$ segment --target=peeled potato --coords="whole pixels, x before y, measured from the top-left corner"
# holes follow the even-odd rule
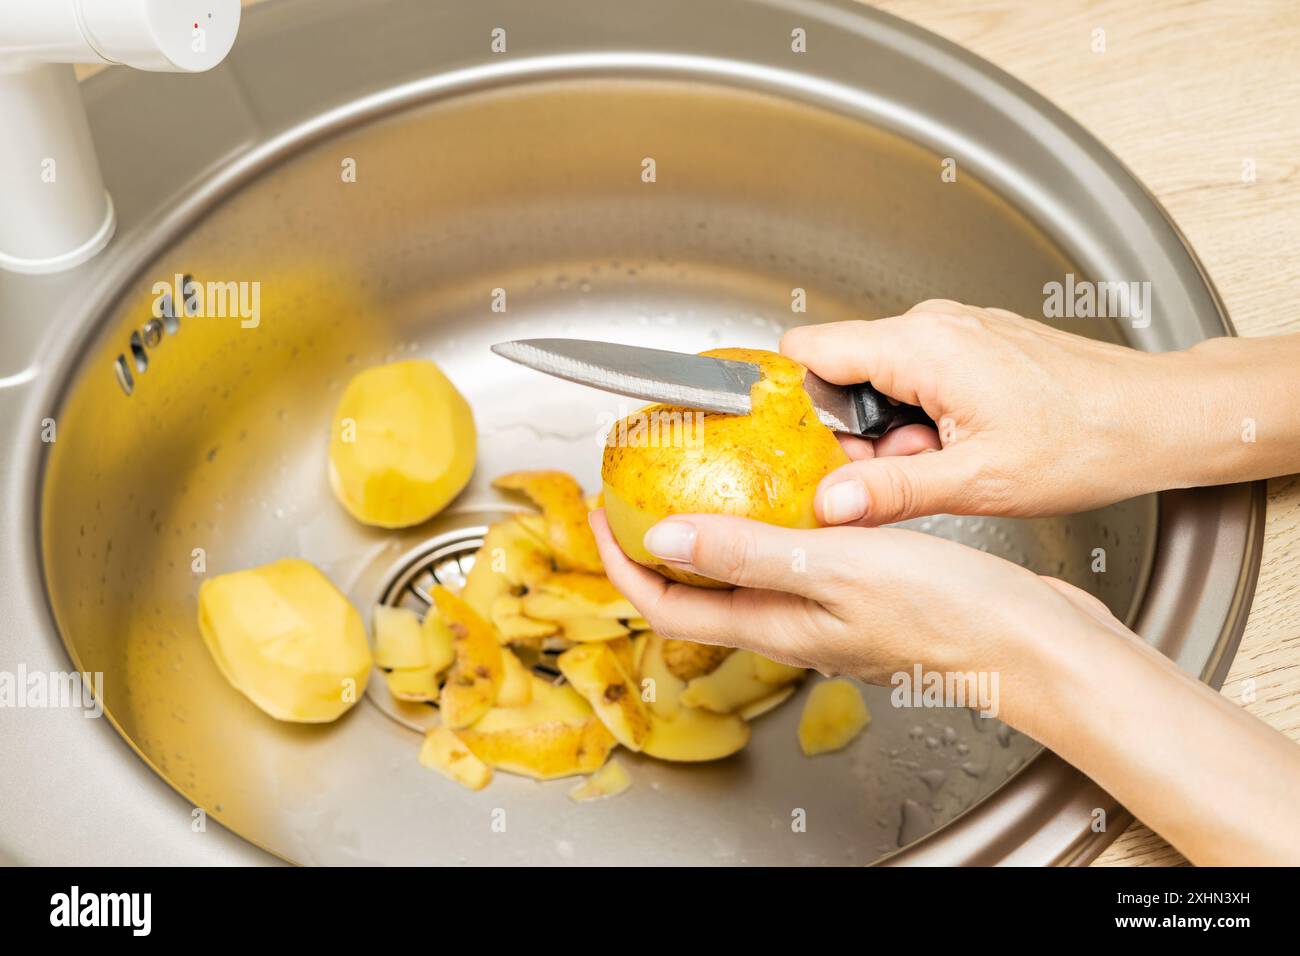
[[[819,683],[813,687],[805,704],[798,728],[798,737],[803,754],[810,756],[841,749],[849,744],[870,722],[870,715],[858,688],[846,679],[838,678]]]
[[[472,753],[469,749],[450,729],[441,726],[428,730],[419,755],[419,762],[424,766],[437,770],[453,780],[462,784],[472,790],[480,790],[491,781],[492,769]]]
[[[578,802],[590,801],[615,796],[627,790],[631,784],[631,779],[621,764],[616,760],[611,760],[597,772],[568,791],[568,797]]]
[[[468,726],[485,715],[495,702],[504,677],[504,663],[502,651],[490,626],[459,598],[442,587],[434,587],[431,593],[435,603],[428,613],[438,615],[452,632],[456,657],[442,689],[440,705],[443,723],[453,729]]]
[[[204,582],[199,589],[199,627],[205,642],[226,680],[266,713],[279,720],[301,722],[332,722],[359,700],[368,682],[373,661],[360,614],[319,570],[301,559],[286,559],[256,568],[217,576]]]
[[[329,451],[331,485],[341,504],[360,522],[386,528],[405,527],[421,523],[443,509],[466,485],[475,465],[477,436],[470,406],[434,362],[413,359],[368,369],[355,376],[346,388],[335,413]]]
[[[650,731],[650,716],[640,698],[635,684],[614,652],[605,644],[577,645],[559,656],[557,663],[562,674],[587,701],[618,742],[637,752]]]
[[[553,550],[555,559],[561,569],[597,573],[604,573],[588,518],[588,507],[581,488],[573,476],[557,471],[521,471],[502,476],[493,483],[496,488],[523,492],[541,509],[545,520],[547,538]]]
[[[791,360],[764,350],[716,349],[702,355],[758,364],[763,378],[752,386],[750,415],[705,414],[695,441],[607,441],[602,468],[604,507],[612,533],[628,557],[672,579],[700,586],[725,586],[714,580],[662,564],[644,548],[643,537],[650,527],[669,514],[712,513],[739,515],[786,527],[809,528],[817,527],[813,504],[816,487],[825,474],[850,461],[831,430],[821,423],[802,384],[806,369]],[[637,415],[679,416],[692,413],[686,409],[655,405],[641,410]],[[611,436],[635,434],[635,416],[614,425]]]

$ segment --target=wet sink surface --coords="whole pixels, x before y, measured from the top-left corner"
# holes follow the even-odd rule
[[[562,467],[596,488],[603,429],[627,402],[522,370],[488,353],[490,343],[522,336],[584,336],[693,352],[723,344],[772,347],[788,325],[893,313],[934,294],[1034,313],[1043,284],[1077,269],[1045,234],[971,175],[943,183],[939,156],[886,132],[819,109],[719,86],[611,80],[556,82],[455,98],[351,129],[273,167],[217,207],[131,281],[68,389],[44,484],[42,518],[49,597],[64,637],[83,670],[104,671],[106,707],[134,747],[195,804],[261,847],[300,863],[480,863],[868,863],[950,820],[1001,785],[1038,752],[1035,743],[964,710],[898,710],[881,687],[866,690],[874,724],[845,752],[810,760],[800,756],[794,734],[803,695],[755,724],[753,742],[740,756],[711,766],[677,767],[620,753],[635,782],[628,794],[598,805],[573,805],[565,781],[541,784],[500,774],[488,790],[472,795],[415,763],[420,738],[367,701],[329,728],[277,725],[220,680],[195,625],[198,548],[211,575],[297,554],[318,564],[363,610],[375,603],[405,554],[428,539],[478,525],[507,503],[488,487],[493,476],[515,468]],[[331,411],[350,375],[373,364],[413,356],[436,359],[473,404],[482,446],[474,482],[442,517],[403,534],[366,529],[351,521],[329,494],[324,463]],[[1131,618],[1140,599],[1155,539],[1155,502],[1143,499],[1093,514],[1027,523],[938,517],[916,524],[1079,584]],[[254,329],[233,318],[185,316],[137,368],[128,335],[150,317],[153,283],[180,273],[205,281],[260,283],[260,316]],[[127,396],[112,371],[119,353],[132,363],[134,391]],[[1073,330],[1120,341],[1120,330],[1092,319]],[[1107,574],[1090,571],[1091,547],[1107,548]],[[792,289],[806,290],[808,312],[791,313]],[[655,158],[656,182],[640,179],[645,156]],[[357,182],[342,181],[345,160],[356,161]],[[492,829],[504,809],[506,833]]]

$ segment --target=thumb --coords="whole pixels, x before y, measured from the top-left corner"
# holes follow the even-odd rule
[[[809,552],[808,532],[783,528],[736,516],[692,514],[670,516],[649,529],[643,538],[645,548],[666,564],[735,586],[781,591],[797,594],[809,594],[816,590],[816,575],[806,574]]]
[[[909,455],[860,460],[841,467],[824,478],[819,485],[815,501],[816,514],[824,524],[851,524],[874,526],[940,513],[962,513],[969,502],[973,471],[969,464],[971,456],[955,448]]]

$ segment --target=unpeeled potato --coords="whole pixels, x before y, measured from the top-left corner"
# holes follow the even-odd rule
[[[199,625],[204,641],[225,678],[256,705],[275,719],[298,722],[325,722],[335,720],[361,698],[371,673],[372,659],[361,616],[338,589],[316,568],[302,559],[286,559],[251,569],[220,575],[202,583],[199,592]]]
[[[466,486],[475,465],[477,437],[471,407],[433,361],[413,359],[368,369],[354,377],[343,393],[334,416],[329,452],[330,484],[342,505],[360,522],[386,528],[398,528],[422,523],[446,506]]]
[[[705,414],[697,441],[633,442],[617,438],[634,434],[633,417],[615,424],[605,448],[602,470],[604,507],[612,533],[628,557],[672,579],[700,586],[723,587],[719,582],[663,564],[645,549],[642,538],[650,527],[669,514],[708,513],[739,515],[790,528],[817,527],[813,504],[816,487],[825,474],[850,461],[831,430],[821,423],[802,384],[806,369],[791,360],[771,352],[747,349],[716,349],[701,355],[758,364],[763,378],[752,387],[750,415]],[[692,413],[686,409],[655,405],[641,410],[637,415],[679,416]]]

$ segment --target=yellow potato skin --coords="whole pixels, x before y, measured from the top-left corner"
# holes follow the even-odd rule
[[[360,522],[384,528],[397,528],[420,524],[444,508],[466,486],[474,467],[477,450],[476,431],[471,407],[433,361],[409,360],[368,369],[355,376],[345,390],[335,412],[329,450],[330,484],[343,507]]]
[[[455,658],[442,689],[440,709],[443,723],[453,729],[470,726],[491,709],[496,700],[505,676],[505,664],[502,651],[491,625],[481,619],[465,602],[442,586],[430,589],[434,604],[427,613],[438,615],[452,632]]]
[[[360,699],[369,679],[373,661],[360,614],[322,572],[302,559],[286,559],[251,569],[225,574],[204,581],[199,590],[199,626],[204,641],[226,680],[267,714],[281,721],[317,723],[335,720]]]
[[[870,714],[857,686],[842,677],[816,683],[809,695],[801,715],[797,733],[802,752],[807,756],[836,751],[846,747],[870,722]]]
[[[729,586],[660,563],[643,546],[644,533],[668,514],[711,513],[738,515],[793,529],[817,527],[813,504],[816,486],[824,475],[850,461],[832,431],[820,422],[802,385],[805,369],[788,358],[763,350],[725,348],[702,352],[704,356],[758,363],[764,377],[751,388],[751,415],[705,413],[699,441],[659,444],[607,441],[602,472],[604,507],[612,533],[628,557],[674,580],[699,586],[722,587]],[[645,414],[688,414],[686,409],[654,404],[641,411]],[[612,436],[633,434],[631,417],[610,431]]]
[[[428,731],[418,758],[421,765],[437,771],[472,790],[481,790],[491,781],[492,769],[472,753],[466,745],[460,741],[450,729],[439,726]]]

